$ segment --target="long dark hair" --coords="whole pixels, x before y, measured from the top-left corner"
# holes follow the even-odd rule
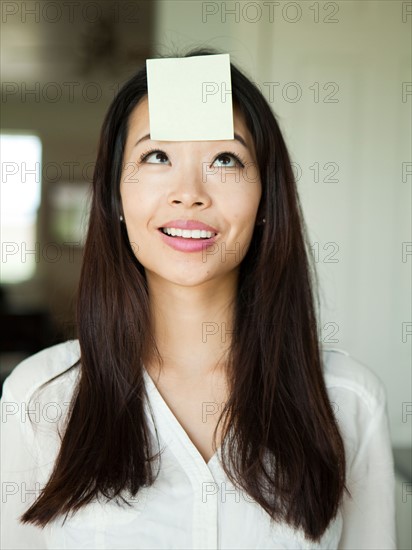
[[[243,115],[254,141],[262,188],[258,216],[266,219],[264,226],[256,226],[249,248],[241,264],[234,313],[234,331],[227,362],[231,392],[219,419],[224,428],[221,449],[224,470],[234,485],[243,489],[276,521],[283,521],[304,531],[308,540],[318,541],[338,511],[344,491],[346,467],[344,446],[327,392],[324,380],[317,319],[319,310],[318,284],[289,155],[276,118],[260,90],[237,68],[231,63],[232,99]],[[92,201],[77,300],[77,323],[81,358],[69,368],[81,366],[58,456],[48,482],[35,502],[21,517],[21,522],[44,526],[59,515],[74,512],[102,494],[109,498],[117,497],[125,489],[135,496],[141,486],[150,486],[155,480],[151,463],[154,459],[144,411],[145,391],[142,362],[154,354],[161,360],[151,328],[147,282],[144,269],[135,256],[124,225],[119,223],[121,204],[119,187],[130,113],[148,93],[145,66],[126,82],[110,105],[102,127],[93,181]],[[171,57],[185,57],[221,53],[215,50],[202,48]]]

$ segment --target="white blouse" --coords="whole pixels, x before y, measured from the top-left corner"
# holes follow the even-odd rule
[[[141,489],[135,499],[128,495],[131,508],[122,503],[94,501],[63,522],[63,515],[43,528],[20,524],[18,518],[33,502],[47,482],[59,449],[58,427],[64,418],[80,369],[79,365],[50,384],[35,398],[30,410],[33,425],[27,417],[28,400],[36,388],[75,362],[80,356],[79,340],[70,340],[41,351],[21,362],[5,380],[1,402],[1,549],[294,549],[308,548],[331,549],[395,549],[395,478],[384,386],[375,373],[342,350],[322,349],[325,382],[344,441],[347,458],[347,485],[353,497],[352,501],[346,495],[337,517],[330,524],[318,545],[305,540],[303,532],[282,523],[271,523],[269,515],[254,501],[231,484],[220,465],[220,448],[207,464],[162,397],[148,373],[143,370],[150,403],[144,403],[154,444],[154,452],[158,450],[155,428],[162,449],[160,473],[153,486]]]

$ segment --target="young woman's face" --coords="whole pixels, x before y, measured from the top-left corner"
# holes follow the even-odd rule
[[[130,243],[139,262],[144,266],[147,277],[160,277],[174,283],[187,286],[195,285],[217,277],[226,276],[238,267],[247,252],[253,233],[262,190],[255,154],[253,140],[239,111],[234,108],[234,133],[245,142],[246,146],[236,139],[224,141],[195,141],[169,142],[153,141],[145,137],[150,133],[147,95],[136,107],[130,117],[128,134],[124,154],[120,187],[123,215]],[[207,233],[185,233],[180,237],[167,236],[159,228],[176,227],[176,220],[200,222],[212,228],[218,234],[207,241],[183,237],[209,237]],[[232,154],[240,156],[241,164]],[[153,148],[156,152],[148,153]]]

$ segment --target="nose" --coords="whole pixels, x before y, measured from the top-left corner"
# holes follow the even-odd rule
[[[168,202],[172,205],[181,204],[188,208],[195,206],[199,206],[207,207],[211,202],[211,197],[207,190],[203,181],[203,168],[202,163],[192,163],[189,159],[188,162],[181,165],[179,170],[171,176],[172,179],[170,191],[168,197]]]

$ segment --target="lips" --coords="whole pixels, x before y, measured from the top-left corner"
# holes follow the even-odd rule
[[[193,252],[203,252],[212,250],[208,247],[213,246],[216,241],[217,237],[216,235],[208,239],[197,239],[178,237],[173,237],[163,233],[159,227],[158,231],[164,243],[165,243],[175,250],[188,253]]]
[[[203,230],[215,233],[216,235],[218,232],[218,230],[212,226],[204,223],[197,220],[189,219],[191,220],[178,219],[180,220],[171,220],[166,222],[159,227],[159,229],[166,228],[175,228],[185,230],[183,229],[190,230]]]
[[[211,249],[209,247],[214,244],[218,236],[219,231],[214,227],[200,221],[192,219],[179,219],[175,220],[170,220],[161,225],[158,229],[160,235],[164,243],[165,243],[175,250],[182,252],[204,252]],[[196,239],[170,236],[162,232],[162,228],[174,228],[184,230],[202,230],[214,233],[213,237]]]

